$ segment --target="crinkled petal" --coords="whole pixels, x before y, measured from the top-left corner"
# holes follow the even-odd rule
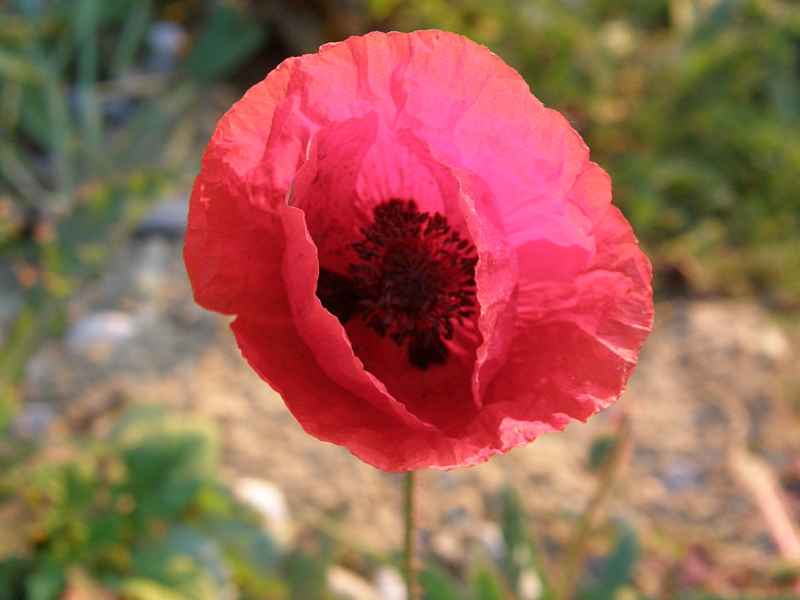
[[[492,381],[485,400],[485,415],[492,415],[495,423],[517,422],[500,441],[500,451],[528,442],[537,434],[536,425],[540,423],[559,431],[569,420],[583,420],[605,408],[621,394],[638,358],[638,352],[653,324],[653,309],[650,285],[651,271],[649,263],[639,249],[630,227],[616,208],[610,205],[610,180],[603,170],[590,163],[567,196],[567,201],[579,205],[585,215],[595,221],[590,233],[597,241],[597,251],[585,269],[569,280],[522,280],[512,349],[507,363]]]
[[[278,212],[287,190],[273,185],[252,185],[251,181],[267,149],[271,123],[288,78],[287,69],[275,70],[259,85],[252,88],[221,120],[203,156],[201,172],[196,179],[190,199],[190,212],[184,251],[184,257],[196,301],[206,308],[228,314],[259,314],[278,319],[286,316],[279,312],[286,306],[274,294],[276,278],[280,277],[283,241],[282,228]]]
[[[266,322],[239,316],[231,326],[243,355],[257,373],[282,396],[288,408],[306,431],[319,439],[341,445],[366,462],[382,470],[398,472],[431,467],[448,469],[457,466],[468,466],[484,462],[492,452],[487,447],[473,445],[470,440],[408,427],[332,381],[302,339],[291,321],[283,323]],[[298,375],[298,366],[302,367],[302,375]]]
[[[410,33],[375,33],[322,47],[318,53],[288,60],[245,95],[222,120],[209,145],[192,194],[185,257],[195,296],[203,306],[238,316],[232,327],[246,360],[281,393],[291,411],[310,434],[344,446],[376,467],[392,471],[472,465],[603,409],[620,396],[653,320],[649,265],[624,218],[612,205],[608,175],[590,161],[587,147],[562,116],[542,106],[519,75],[488,50],[460,36],[435,30]],[[370,331],[357,317],[343,324],[322,307],[315,293],[320,266],[346,277],[359,230],[369,225],[375,206],[390,199],[414,200],[422,211],[439,212],[477,248],[476,288],[481,313],[456,331],[447,363],[421,372],[406,360],[404,349]]]

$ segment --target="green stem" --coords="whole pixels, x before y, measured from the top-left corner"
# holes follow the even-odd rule
[[[408,600],[420,600],[420,592],[418,581],[415,548],[414,477],[414,471],[408,471],[405,477],[404,500],[405,527],[404,546],[404,552],[403,556],[405,576],[408,593]]]
[[[598,485],[585,510],[578,520],[571,540],[566,549],[563,564],[558,596],[559,600],[572,600],[575,595],[577,581],[584,552],[594,525],[597,519],[603,504],[607,498],[622,469],[630,438],[630,425],[627,415],[623,415],[618,425],[615,435],[615,445],[611,455],[606,461],[601,471]]]

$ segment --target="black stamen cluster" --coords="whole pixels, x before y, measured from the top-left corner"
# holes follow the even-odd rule
[[[478,261],[474,246],[449,226],[445,217],[439,214],[420,213],[413,201],[390,200],[374,208],[374,222],[369,227],[360,229],[364,239],[353,244],[360,260],[348,268],[351,279],[321,269],[318,294],[324,306],[344,322],[356,314],[360,314],[365,323],[383,337],[389,336],[398,346],[409,340],[409,359],[414,366],[424,370],[431,364],[443,364],[449,352],[443,340],[451,340],[455,330],[454,322],[460,324],[475,313],[475,267]]]

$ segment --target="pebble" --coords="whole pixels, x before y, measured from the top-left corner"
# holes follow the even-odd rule
[[[433,554],[447,563],[451,565],[458,566],[463,562],[464,556],[464,547],[462,537],[455,531],[448,529],[441,529],[432,535],[430,541],[430,549]]]
[[[543,586],[540,576],[532,569],[525,569],[520,574],[517,586],[517,594],[520,600],[539,600],[543,592]]]
[[[136,316],[122,311],[97,311],[87,313],[79,318],[69,329],[65,337],[65,344],[68,351],[76,353],[87,354],[97,362],[101,362],[114,348],[135,338],[138,330]]]
[[[391,567],[386,566],[382,566],[375,571],[372,579],[372,583],[382,600],[407,600],[407,591],[405,582],[399,571]]]
[[[164,285],[168,275],[170,263],[173,257],[173,250],[169,241],[160,236],[146,238],[136,247],[134,268],[132,274],[135,288],[142,299],[151,300],[157,298]]]
[[[14,272],[11,263],[5,260],[0,260],[0,348],[5,344],[5,334],[24,305],[24,295],[17,277]]]
[[[699,470],[696,465],[687,458],[678,456],[669,460],[662,474],[662,481],[665,487],[669,492],[676,493],[683,492],[695,487],[700,483],[702,478]]]
[[[140,238],[159,235],[174,239],[182,238],[187,228],[188,222],[189,196],[184,194],[160,201],[150,210],[134,233],[134,237]]]
[[[179,23],[168,21],[156,21],[149,26],[147,34],[147,41],[150,52],[147,58],[147,71],[161,73],[174,71],[179,66],[189,39],[187,32]]]
[[[470,522],[467,527],[467,532],[470,537],[481,544],[491,559],[495,561],[499,562],[505,557],[506,547],[502,531],[498,524],[488,521],[482,520],[480,521]]]
[[[328,569],[326,577],[326,582],[332,594],[345,600],[384,600],[375,588],[365,579],[353,572],[340,566],[333,566]]]
[[[280,487],[272,482],[261,479],[247,477],[238,479],[233,486],[234,495],[242,502],[256,510],[262,518],[265,529],[281,544],[285,546],[291,542],[294,533],[290,510],[284,493]]]
[[[25,402],[11,424],[11,433],[16,437],[22,439],[31,439],[40,440],[45,436],[50,426],[54,421],[56,417],[55,409],[50,404],[35,402]]]

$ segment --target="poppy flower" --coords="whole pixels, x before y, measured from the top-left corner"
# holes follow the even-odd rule
[[[323,46],[318,53],[288,59],[246,93],[221,120],[207,148],[192,193],[184,256],[196,299],[203,307],[236,316],[231,326],[244,358],[280,395],[305,430],[316,438],[344,446],[367,463],[388,471],[470,466],[598,412],[619,398],[652,324],[651,270],[627,222],[611,202],[611,181],[602,169],[589,161],[588,147],[559,113],[542,107],[518,73],[485,48],[457,35],[436,30],[410,33],[374,33]]]

